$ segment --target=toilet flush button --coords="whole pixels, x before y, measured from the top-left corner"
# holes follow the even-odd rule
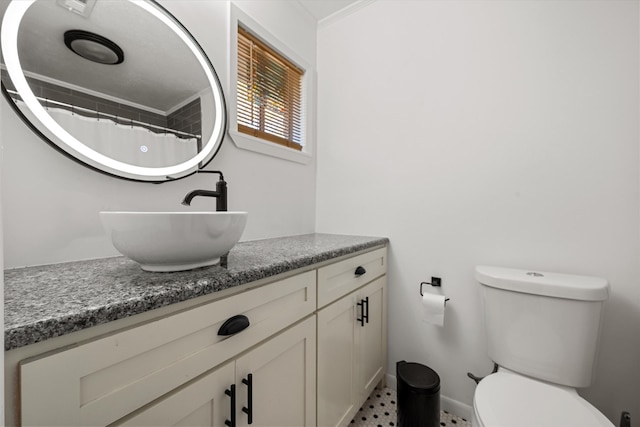
[[[526,275],[536,277],[543,277],[545,276],[541,273],[535,272],[527,272]]]

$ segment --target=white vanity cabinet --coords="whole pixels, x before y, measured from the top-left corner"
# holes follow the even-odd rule
[[[276,390],[275,378],[280,377],[299,393],[315,386],[315,357],[315,319],[312,315],[316,308],[316,271],[310,271],[289,278],[222,299],[96,340],[82,343],[68,349],[22,362],[20,368],[22,425],[74,426],[107,425],[127,417],[135,416],[140,408],[150,404],[147,415],[140,413],[140,420],[161,420],[162,424],[169,423],[169,418],[160,417],[166,411],[178,417],[177,424],[188,415],[197,416],[206,412],[202,405],[230,419],[230,400],[222,395],[235,382],[237,405],[246,405],[241,378],[253,372],[255,376],[255,392],[253,398],[257,423],[263,407],[271,402],[272,396],[258,396],[265,390],[265,377]],[[231,336],[220,336],[217,331],[226,319],[239,314],[246,315],[250,322],[249,327]],[[306,392],[309,397],[297,411],[315,416],[315,394]],[[193,408],[180,406],[183,400],[190,400],[197,395],[200,405]],[[295,414],[283,411],[277,414],[283,417],[281,425],[286,425]],[[232,379],[223,364],[234,359]],[[288,328],[306,317],[307,321]],[[301,425],[299,416],[292,425]],[[264,414],[265,419],[274,419],[271,414]],[[184,408],[183,413],[174,408]],[[215,390],[208,389],[214,383]],[[201,388],[208,390],[202,395]],[[242,418],[237,416],[239,426]],[[252,349],[266,339],[270,339]]]
[[[384,379],[386,359],[386,248],[382,247],[329,261],[287,273],[271,282],[267,279],[181,306],[163,314],[143,313],[143,317],[99,334],[82,331],[81,340],[69,335],[54,339],[19,349],[11,358],[19,373],[15,414],[6,424],[28,426],[261,426],[334,426],[347,424],[376,385]],[[228,336],[219,336],[219,329],[227,320],[238,315],[247,316],[250,326]]]
[[[386,360],[386,249],[381,249],[318,269],[318,301],[324,301],[326,305],[317,312],[318,330],[318,393],[317,398],[318,426],[344,426],[348,424],[376,385],[384,379]]]

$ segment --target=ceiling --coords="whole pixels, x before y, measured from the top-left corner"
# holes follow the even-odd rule
[[[18,49],[22,68],[27,74],[65,87],[89,89],[90,93],[96,93],[159,113],[170,111],[209,87],[209,83],[196,57],[178,35],[156,17],[132,3],[109,1],[97,2],[88,18],[69,11],[53,0],[40,0],[30,7],[21,22],[18,39]],[[71,28],[93,32],[108,38],[120,46],[126,52],[123,64],[113,65],[98,64],[80,57],[67,48],[63,41],[63,33]],[[169,54],[172,61],[166,61]]]
[[[361,0],[297,0],[309,13],[315,17],[318,22],[350,6],[359,2]]]

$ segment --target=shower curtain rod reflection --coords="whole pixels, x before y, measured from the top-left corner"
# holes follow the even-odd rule
[[[122,125],[138,125],[147,128],[151,128],[163,131],[168,133],[191,138],[201,139],[201,135],[197,135],[184,132],[131,119],[124,117],[101,112],[94,110],[45,98],[36,96],[37,101],[43,102],[46,109],[50,104],[53,106],[59,106],[69,110],[73,113],[79,111],[87,113],[92,113],[96,115],[95,118],[99,120],[101,118],[113,119],[115,123]],[[17,91],[7,89],[7,91],[10,95],[14,95],[17,97],[21,97]],[[127,123],[120,122],[117,120],[125,121]]]

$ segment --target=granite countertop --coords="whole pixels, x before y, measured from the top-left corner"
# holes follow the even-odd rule
[[[139,264],[124,257],[116,257],[15,269],[5,271],[5,351],[17,348],[151,310],[258,280],[366,249],[387,244],[388,238],[321,234],[302,235],[237,243],[229,254],[227,267],[215,266],[174,273],[155,273],[142,271]]]

